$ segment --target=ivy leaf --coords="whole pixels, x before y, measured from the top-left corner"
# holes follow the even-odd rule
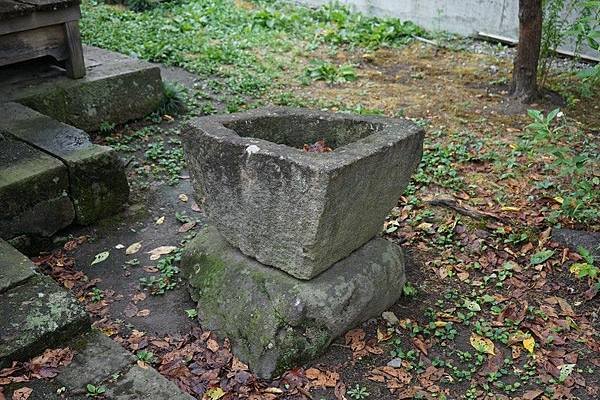
[[[95,257],[91,264],[92,265],[94,265],[102,262],[106,260],[109,256],[109,251],[103,251],[105,252],[97,253]]]
[[[553,250],[544,250],[539,252],[532,255],[530,260],[530,264],[533,265],[537,265],[542,263],[546,261],[555,254]]]
[[[480,306],[477,302],[468,300],[465,300],[464,305],[464,307],[468,309],[470,311],[477,312],[481,311],[481,307]]]
[[[569,376],[570,376],[573,371],[576,364],[564,364],[559,367],[560,374],[559,375],[559,379],[558,379],[560,383],[564,383]]]

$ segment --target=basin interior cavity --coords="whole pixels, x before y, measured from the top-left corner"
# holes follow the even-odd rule
[[[359,140],[378,132],[383,129],[383,124],[347,119],[324,118],[306,115],[269,115],[267,116],[259,116],[249,119],[231,121],[224,123],[225,127],[234,131],[240,136],[261,139],[271,142],[301,149],[306,144],[311,144],[323,139],[327,145],[334,149]]]

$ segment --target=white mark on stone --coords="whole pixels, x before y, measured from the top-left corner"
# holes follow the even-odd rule
[[[249,145],[245,150],[248,155],[251,155],[257,153],[259,150],[260,152],[260,147],[259,147],[256,145]]]

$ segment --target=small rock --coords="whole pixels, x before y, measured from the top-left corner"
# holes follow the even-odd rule
[[[382,316],[386,321],[389,325],[396,325],[399,323],[399,319],[397,317],[394,313],[390,311],[387,311],[382,313]]]
[[[398,358],[395,358],[391,360],[386,364],[388,367],[399,368],[402,366],[402,359]]]

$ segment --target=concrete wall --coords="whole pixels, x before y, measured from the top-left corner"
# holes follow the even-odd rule
[[[518,0],[340,0],[340,3],[349,5],[357,10],[369,15],[397,17],[402,20],[410,20],[429,30],[446,31],[463,35],[472,35],[478,32],[484,32],[508,37],[516,40],[518,36]],[[301,3],[316,6],[328,3],[331,0],[297,0]],[[599,58],[599,53],[589,48],[583,49],[583,53]],[[571,46],[566,46],[564,50],[573,50]]]

